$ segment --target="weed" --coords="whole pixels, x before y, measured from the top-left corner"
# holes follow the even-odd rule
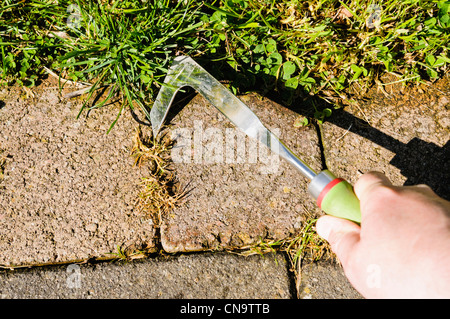
[[[137,128],[132,140],[132,146],[130,154],[134,159],[134,164],[142,168],[145,166],[148,170],[149,177],[142,178],[140,185],[139,196],[137,204],[137,208],[142,212],[145,217],[151,219],[155,228],[159,230],[162,216],[178,205],[185,194],[180,192],[174,176],[169,167],[171,141],[167,138],[161,137],[145,136],[140,126]],[[148,248],[136,249],[133,245],[126,248],[117,245],[117,253],[110,253],[117,259],[127,261],[145,257],[149,252]]]
[[[132,143],[131,155],[134,159],[135,165],[140,166],[145,163],[148,164],[152,175],[161,175],[165,173],[165,170],[168,164],[170,150],[172,145],[170,139],[158,136],[156,137],[144,138],[140,125],[136,130]]]
[[[149,176],[142,179],[140,192],[138,206],[148,217],[152,218],[155,227],[159,228],[162,216],[177,206],[185,195],[185,192],[181,191],[174,175],[169,166],[171,142],[168,138],[145,138],[140,128],[138,128],[133,139],[133,145],[131,153],[135,160],[135,164],[141,166],[145,164],[149,169]]]
[[[116,252],[110,253],[107,254],[113,256],[114,259],[121,261],[129,261],[137,259],[145,258],[147,256],[147,252],[140,250],[136,250],[130,247],[124,248],[122,246],[118,245],[116,247]]]
[[[159,229],[163,214],[166,214],[180,204],[180,200],[184,197],[185,193],[183,192],[178,192],[176,185],[175,179],[173,174],[160,177],[151,176],[143,179],[141,184],[142,186],[139,198],[139,206],[146,214],[148,216],[152,218],[154,226]]]
[[[244,248],[238,253],[243,256],[248,256],[256,254],[263,256],[264,254],[277,252],[280,248],[284,246],[286,242],[286,240],[269,240],[260,238],[260,241],[252,245],[247,248]]]
[[[301,260],[306,258],[312,261],[316,261],[325,257],[329,258],[333,256],[331,252],[329,244],[318,236],[313,226],[318,219],[309,219],[305,224],[297,236],[278,240],[261,240],[257,244],[252,245],[242,252],[243,255],[262,254],[279,251],[286,251],[290,257],[292,264],[294,268],[298,265]]]
[[[305,224],[299,235],[290,241],[286,249],[288,252],[295,270],[301,260],[306,258],[310,260],[315,261],[319,260],[326,256],[328,258],[332,256],[329,244],[320,237],[318,236],[313,227],[317,219],[309,219]]]
[[[285,252],[289,257],[290,265],[290,269],[295,273],[297,288],[300,287],[301,279],[301,266],[303,260],[315,261],[327,259],[331,258],[337,260],[334,254],[332,253],[330,245],[317,234],[314,229],[314,225],[318,219],[313,218],[309,218],[304,224],[297,236],[278,240],[268,239],[260,239],[260,241],[248,247],[242,248],[239,250],[238,254],[245,256],[253,255],[257,254],[262,255],[269,253],[274,253],[278,251]]]
[[[0,184],[4,178],[4,173],[6,161],[6,157],[3,156],[0,156]],[[0,154],[1,155],[1,152]]]

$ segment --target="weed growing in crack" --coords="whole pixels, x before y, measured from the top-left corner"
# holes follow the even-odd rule
[[[262,256],[269,253],[283,252],[288,255],[290,264],[290,270],[294,273],[297,291],[300,291],[300,287],[302,278],[302,273],[301,269],[303,261],[314,262],[321,260],[333,259],[336,263],[338,261],[335,255],[331,250],[329,243],[322,239],[315,231],[314,226],[317,220],[316,218],[309,218],[304,224],[300,232],[296,236],[278,240],[268,239],[262,239],[258,242],[247,247],[242,248],[238,251],[229,250],[230,252],[245,256],[253,255],[257,254]],[[275,257],[275,261],[277,264],[277,260]]]
[[[3,187],[4,174],[5,170],[6,158],[0,157],[0,188],[1,190],[4,186]]]
[[[141,191],[139,197],[139,205],[144,212],[152,218],[155,226],[159,228],[160,226],[162,216],[176,207],[180,202],[184,195],[184,193],[178,193],[175,179],[173,174],[166,174],[162,176],[151,176],[142,180],[141,185]]]
[[[129,247],[123,248],[122,246],[118,245],[116,247],[116,252],[110,253],[107,254],[110,255],[116,260],[123,261],[129,261],[137,259],[145,258],[147,256],[148,252],[143,250],[138,250],[131,246]]]
[[[158,136],[156,137],[145,138],[141,129],[140,126],[136,130],[136,132],[133,138],[131,154],[135,161],[135,165],[140,166],[144,164],[149,165],[149,169],[152,175],[160,175],[164,174],[169,163],[170,158],[171,140],[168,138]]]
[[[149,169],[149,177],[142,178],[138,204],[139,209],[147,216],[151,218],[155,227],[159,228],[162,216],[180,204],[181,200],[185,195],[185,192],[181,190],[180,186],[173,172],[170,168],[170,150],[173,142],[166,136],[160,137],[144,137],[142,131],[139,126],[133,139],[133,145],[131,153],[135,161],[135,165],[141,166],[146,164]]]

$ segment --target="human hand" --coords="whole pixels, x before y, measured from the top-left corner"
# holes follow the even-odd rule
[[[316,226],[317,233],[328,241],[341,263],[345,273],[351,284],[366,298],[450,298],[450,203],[436,195],[427,185],[396,187],[381,173],[371,172],[361,176],[353,188],[360,201],[362,218],[361,227],[350,221],[327,215],[318,219]]]

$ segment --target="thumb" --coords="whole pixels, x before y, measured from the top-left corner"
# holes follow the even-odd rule
[[[353,251],[360,239],[360,227],[356,224],[348,220],[326,215],[319,218],[316,224],[316,230],[319,235],[330,243],[331,248],[343,265],[345,266]]]

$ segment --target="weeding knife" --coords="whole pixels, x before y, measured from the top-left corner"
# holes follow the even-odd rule
[[[257,140],[286,160],[291,164],[304,176],[310,180],[308,191],[316,201],[318,206],[327,214],[351,220],[357,223],[361,221],[360,205],[351,185],[346,181],[337,177],[327,169],[317,173],[295,154],[271,132],[266,128],[255,114],[239,99],[190,57],[186,56],[178,56],[174,60],[168,71],[167,75],[150,112],[150,118],[154,136],[158,134],[176,94],[183,87],[192,87],[229,119],[232,123],[250,137]]]

